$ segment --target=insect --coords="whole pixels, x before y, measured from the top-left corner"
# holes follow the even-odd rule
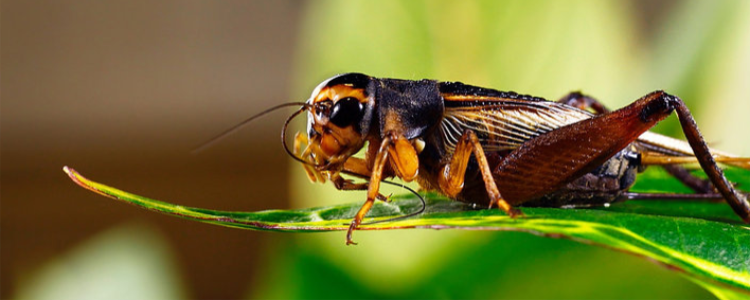
[[[708,149],[689,110],[680,99],[662,91],[652,92],[621,109],[610,111],[596,99],[574,92],[555,102],[536,97],[474,86],[458,82],[418,81],[377,78],[355,72],[333,77],[319,84],[306,102],[281,105],[300,105],[299,109],[287,119],[282,132],[282,141],[287,152],[302,163],[311,181],[331,181],[338,190],[367,190],[366,200],[350,224],[346,239],[347,244],[354,244],[352,236],[376,200],[387,200],[378,191],[385,178],[397,177],[407,182],[416,181],[422,189],[436,191],[458,201],[499,208],[515,219],[524,215],[518,206],[573,207],[601,206],[619,200],[649,196],[628,192],[640,170],[649,165],[660,165],[704,197],[723,198],[746,223],[750,223],[750,202],[725,178],[716,161],[750,170],[750,159]],[[647,130],[675,111],[688,143],[653,133]],[[288,148],[285,141],[286,128],[292,119],[302,113],[307,113],[307,133],[295,135],[293,151]],[[697,162],[708,176],[708,180],[699,179],[677,164]],[[345,178],[342,173],[365,179],[362,183]],[[353,157],[365,147],[364,158]],[[668,194],[660,197],[687,197]]]

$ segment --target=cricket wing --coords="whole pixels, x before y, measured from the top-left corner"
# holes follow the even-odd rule
[[[478,104],[471,105],[467,102],[462,106],[452,102],[447,102],[443,119],[440,124],[445,148],[451,154],[463,133],[467,129],[475,132],[485,152],[501,152],[512,151],[525,142],[536,137],[559,128],[592,117],[590,113],[576,108],[555,102],[543,101],[528,101],[509,99],[498,101],[483,101]]]

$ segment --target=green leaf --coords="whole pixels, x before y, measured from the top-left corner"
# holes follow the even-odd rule
[[[750,295],[750,227],[745,226],[726,203],[705,201],[661,201],[645,200],[616,203],[607,208],[587,209],[523,208],[526,217],[513,220],[497,209],[479,209],[433,194],[426,194],[427,207],[424,213],[408,219],[387,221],[392,218],[405,215],[420,209],[421,201],[415,195],[395,196],[390,203],[377,202],[364,222],[385,221],[381,223],[361,225],[360,230],[405,229],[409,228],[432,229],[504,230],[527,232],[549,237],[564,238],[609,248],[640,256],[682,272],[719,295]],[[230,227],[258,230],[289,231],[295,232],[345,230],[362,203],[354,203],[325,207],[291,210],[271,210],[256,212],[230,212],[186,207],[151,199],[126,192],[87,179],[72,169],[65,167],[65,172],[79,185],[102,195],[150,210],[192,220]],[[730,170],[731,178],[745,184],[750,183],[747,172]],[[658,183],[668,182],[664,174],[654,173],[646,177]]]

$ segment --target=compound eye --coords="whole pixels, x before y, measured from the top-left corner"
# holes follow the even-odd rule
[[[336,102],[332,108],[329,120],[333,124],[342,128],[353,124],[361,119],[363,114],[364,105],[357,99],[353,97],[347,97]]]

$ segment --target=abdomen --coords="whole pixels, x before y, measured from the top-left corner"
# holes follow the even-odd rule
[[[596,169],[576,179],[557,190],[536,199],[527,200],[519,205],[523,206],[552,207],[570,207],[597,206],[612,202],[616,200],[633,185],[640,164],[638,153],[631,147],[627,147]],[[464,190],[454,200],[482,205],[489,205],[489,200],[484,182],[472,156],[465,178]],[[500,160],[500,157],[494,157],[488,152],[488,158],[496,162]]]

